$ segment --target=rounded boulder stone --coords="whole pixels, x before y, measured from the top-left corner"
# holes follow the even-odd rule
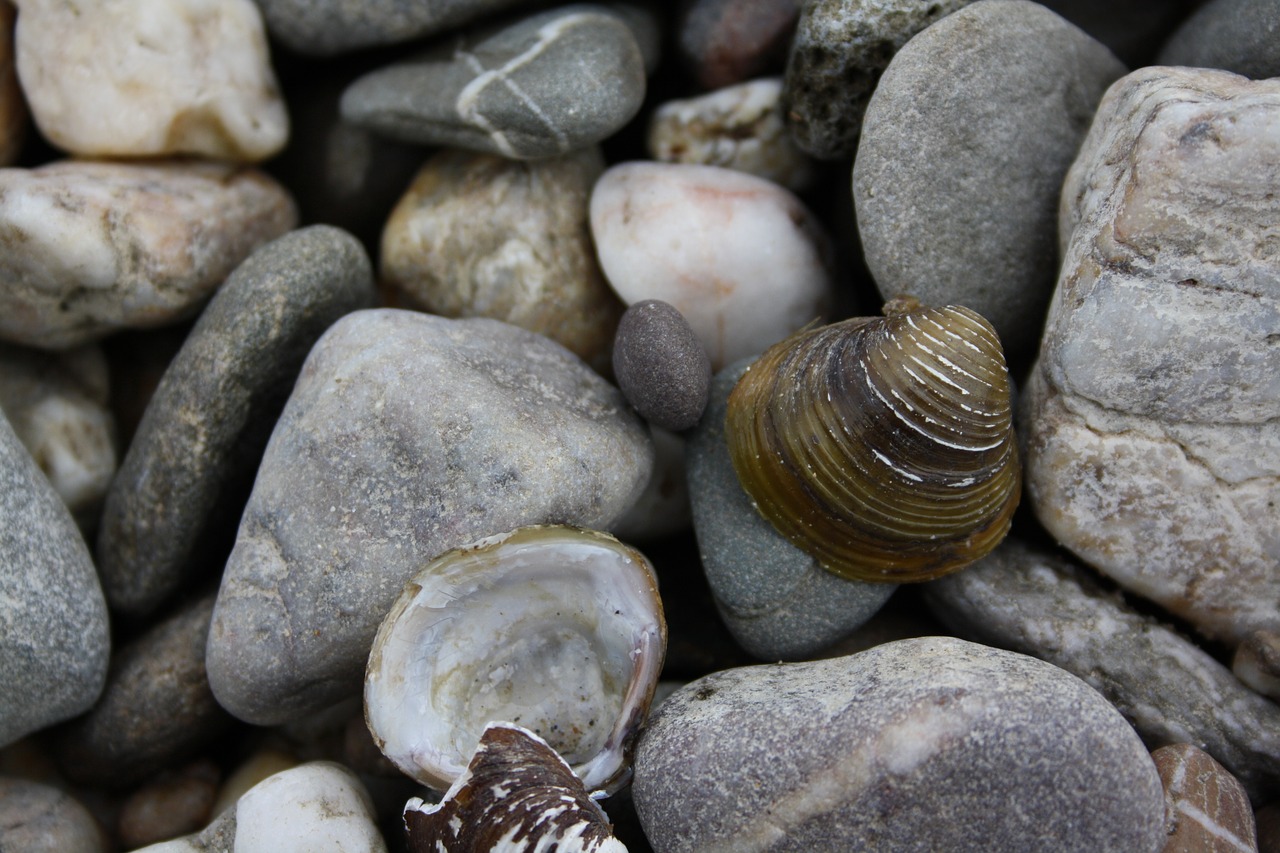
[[[613,368],[618,385],[628,400],[645,419],[656,425],[672,431],[681,431],[696,424],[706,406],[711,378],[710,360],[701,342],[680,312],[668,303],[658,300],[643,300],[630,306],[622,316],[614,343]]]

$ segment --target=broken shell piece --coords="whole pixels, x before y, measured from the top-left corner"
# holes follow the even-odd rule
[[[365,683],[365,719],[378,746],[404,773],[441,792],[462,774],[475,743],[489,721],[507,721],[532,729],[562,755],[590,790],[617,791],[629,778],[631,746],[648,709],[665,653],[666,630],[653,572],[643,555],[603,533],[567,527],[524,527],[441,555],[412,579],[379,628],[370,656]]]
[[[491,853],[526,851],[559,851],[563,853],[626,853],[626,847],[612,835],[612,827],[600,806],[593,800],[565,760],[541,738],[526,729],[507,723],[495,722],[486,727],[467,770],[458,778],[438,805],[428,805],[418,798],[409,799],[404,814],[410,853],[453,853]]]

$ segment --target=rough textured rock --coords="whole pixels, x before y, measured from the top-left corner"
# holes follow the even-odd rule
[[[896,53],[868,104],[853,170],[853,190],[858,226],[868,267],[885,299],[910,293],[927,304],[962,304],[991,320],[1011,356],[1033,349],[1052,290],[1056,265],[1055,227],[1060,187],[1105,88],[1125,70],[1104,47],[1039,4],[1021,0],[980,0],[936,22]]]
[[[682,58],[698,84],[705,89],[716,89],[742,82],[751,78],[780,71],[793,33],[801,4],[800,0],[693,0],[686,5],[678,27],[678,47]]]
[[[1280,628],[1280,500],[1280,240],[1280,207],[1280,81],[1252,81],[1220,71],[1146,67],[1112,86],[1063,188],[1061,227],[1065,256],[1036,368],[1024,392],[1021,428],[1026,446],[1027,497],[1042,522],[1061,543],[1128,589],[1156,601],[1211,637],[1233,644],[1253,630]]]
[[[423,166],[392,213],[381,235],[381,279],[430,312],[450,317],[489,317],[551,337],[600,370],[609,364],[609,349],[623,306],[604,279],[595,256],[588,221],[588,203],[592,186],[605,167],[599,150],[593,146],[566,156],[527,162],[459,151],[441,151]]]
[[[150,401],[106,500],[97,550],[105,594],[114,608],[129,614],[148,614],[185,583],[201,577],[209,536],[239,515],[272,427],[315,340],[342,315],[374,303],[371,264],[362,246],[350,234],[321,224],[292,232],[258,249],[222,284],[166,371]]]
[[[1162,853],[1245,853],[1257,850],[1254,814],[1249,799],[1240,783],[1223,767],[1204,751],[1191,744],[1176,744],[1159,748],[1151,754],[1165,789],[1166,810],[1172,822],[1172,828]]]
[[[76,800],[56,788],[30,780],[0,777],[0,850],[28,853],[105,853],[109,849],[105,836],[89,811]]]
[[[16,0],[20,13],[16,35],[17,70],[33,117],[45,139],[65,151],[84,157],[154,157],[186,154],[240,161],[259,161],[278,153],[288,137],[288,117],[271,67],[261,15],[252,0],[116,0],[104,3],[75,4],[42,0]]]
[[[139,164],[62,161],[31,169],[0,169],[0,278],[9,283],[0,294],[0,338],[41,348],[64,348],[97,339],[122,327],[154,326],[175,322],[194,313],[200,304],[255,247],[293,228],[297,216],[287,190],[262,172],[221,164],[176,161]]]
[[[638,745],[632,797],[655,850],[813,851],[834,849],[1159,852],[1164,842],[1164,806],[1159,778],[1143,745],[1115,709],[1077,678],[1039,660],[946,637],[893,642],[853,656],[820,661],[739,668],[712,674],[683,687],[657,709]]]
[[[1157,60],[1160,65],[1214,68],[1233,72],[1256,80],[1280,76],[1280,5],[1270,0],[1212,0],[1202,6],[1179,27],[1161,50]]]
[[[428,560],[450,548],[529,523],[562,523],[605,529],[632,505],[651,473],[652,448],[644,428],[616,390],[556,343],[516,327],[487,319],[454,320],[383,308],[352,313],[333,326],[311,352],[264,455],[223,580],[210,633],[207,663],[214,694],[233,713],[251,722],[272,723],[292,719],[358,693],[372,636],[407,579]]]
[[[661,300],[642,300],[631,305],[623,315],[618,327],[613,354],[614,375],[621,391],[642,416],[653,424],[677,432],[692,427],[700,419],[707,402],[711,377],[710,362],[704,347],[679,311]]]
[[[1105,695],[1153,748],[1182,742],[1198,744],[1226,767],[1255,795],[1280,786],[1280,708],[1240,683],[1228,669],[1183,636],[1126,607],[1118,596],[1104,592],[1083,570],[1059,556],[1010,540],[974,566],[926,586],[926,599],[937,617],[952,630],[969,638],[1041,658],[1077,675]]]

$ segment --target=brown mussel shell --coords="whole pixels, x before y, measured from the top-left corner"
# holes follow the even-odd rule
[[[882,318],[858,318],[802,332],[768,349],[740,379],[728,401],[725,429],[733,464],[744,489],[775,528],[831,572],[853,579],[898,582],[924,581],[958,570],[991,551],[1006,535],[1021,492],[1021,469],[1013,427],[1010,383],[1001,344],[992,326],[973,310],[956,306],[929,308],[908,297],[890,301]]]

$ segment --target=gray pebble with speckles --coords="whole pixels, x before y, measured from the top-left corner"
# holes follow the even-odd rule
[[[655,425],[677,432],[696,425],[706,406],[711,378],[710,361],[705,349],[683,315],[668,303],[658,300],[643,300],[630,306],[620,320],[614,342],[613,367],[616,380],[623,394],[642,416]]]

